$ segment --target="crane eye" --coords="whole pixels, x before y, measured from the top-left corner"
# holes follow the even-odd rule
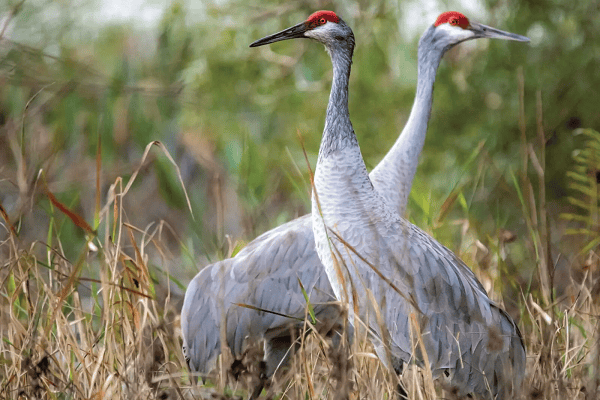
[[[450,24],[454,26],[458,25],[458,19],[454,19],[456,18],[450,20]]]
[[[320,24],[322,25],[326,23],[326,22],[325,18],[321,18],[319,21]]]

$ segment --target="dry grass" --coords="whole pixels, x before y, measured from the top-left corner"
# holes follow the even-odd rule
[[[191,385],[181,348],[179,325],[180,294],[171,294],[168,276],[157,274],[157,266],[173,263],[175,258],[163,242],[168,229],[165,223],[139,229],[128,222],[124,199],[144,162],[148,151],[140,161],[140,166],[128,180],[118,177],[111,186],[105,201],[101,202],[100,185],[96,180],[95,222],[90,224],[54,197],[46,187],[43,173],[38,173],[21,192],[25,203],[38,204],[20,214],[19,221],[11,221],[7,212],[1,207],[0,284],[0,398],[87,399],[133,399],[232,398],[245,397],[257,378],[257,365],[261,357],[260,347],[250,347],[245,358],[232,369],[225,360],[224,373],[215,372],[209,379],[210,384],[200,387]],[[579,275],[561,284],[562,292],[557,296],[549,228],[542,184],[535,195],[532,183],[526,175],[514,180],[534,246],[530,250],[538,255],[538,274],[532,278],[531,286],[541,290],[522,289],[521,297],[512,303],[521,304],[519,320],[528,351],[528,365],[522,399],[596,399],[600,394],[600,335],[598,329],[600,281],[597,277],[600,270],[597,246],[589,249],[567,268],[580,271]],[[315,334],[300,338],[300,349],[287,370],[280,371],[266,390],[266,398],[307,399],[384,399],[394,397],[396,381],[375,356],[366,338],[359,333],[351,348],[332,349],[327,342]],[[452,398],[434,389],[421,370],[410,366],[401,379],[412,399]],[[18,230],[24,220],[45,209],[40,204],[47,205],[49,217],[45,226],[35,226],[47,239],[30,240]],[[86,243],[75,250],[60,237],[62,224],[74,224]],[[526,163],[533,162],[543,183],[544,158],[525,142],[523,156]],[[486,279],[490,271],[499,271],[502,258],[500,251],[486,261],[487,270],[476,272]],[[22,168],[14,171],[14,182],[26,182]],[[477,241],[470,230],[466,230],[464,243]],[[501,301],[502,293],[494,289],[490,296]],[[99,155],[95,172],[101,176],[102,168]],[[44,201],[33,201],[33,196],[44,196]],[[67,253],[79,255],[70,259]]]

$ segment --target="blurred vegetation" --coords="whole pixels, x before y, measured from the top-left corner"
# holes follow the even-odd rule
[[[330,60],[321,46],[305,41],[285,42],[255,49],[247,48],[252,41],[295,24],[317,9],[335,9],[353,29],[357,40],[350,86],[350,113],[368,168],[374,167],[392,145],[408,117],[415,92],[417,43],[421,32],[444,10],[456,9],[485,24],[531,37],[531,44],[480,40],[459,45],[445,56],[438,71],[432,117],[409,205],[409,218],[459,254],[475,269],[493,298],[504,301],[506,308],[535,336],[543,324],[525,310],[524,301],[530,294],[548,313],[555,299],[576,298],[581,285],[590,285],[588,304],[600,289],[598,248],[600,243],[599,188],[600,73],[600,24],[598,3],[557,0],[486,0],[463,9],[459,2],[431,2],[426,13],[418,1],[306,1],[148,2],[149,8],[129,20],[91,0],[64,3],[45,0],[7,0],[0,8],[0,204],[2,208],[2,244],[10,235],[7,220],[12,223],[22,245],[41,260],[47,257],[43,242],[75,265],[90,238],[45,196],[45,185],[58,201],[85,219],[108,246],[115,238],[116,219],[153,234],[162,246],[145,251],[155,284],[165,271],[176,275],[173,297],[181,300],[184,284],[205,264],[230,254],[237,240],[242,243],[271,228],[310,211],[308,168],[304,160],[303,145],[314,168],[321,135],[331,76]],[[147,159],[142,157],[147,144],[160,140],[178,164],[191,201],[191,213],[180,181],[165,152],[151,150]],[[110,198],[116,187],[123,189],[138,169],[139,173],[126,197]],[[87,276],[98,277],[100,260],[83,263]],[[1,274],[2,281],[16,294],[12,276]]]
[[[160,19],[147,27],[134,19],[128,22],[93,20],[98,4],[83,1],[66,10],[49,1],[10,1],[3,11],[0,68],[0,111],[2,126],[2,203],[14,220],[21,218],[25,201],[41,167],[57,195],[92,220],[90,182],[94,181],[93,165],[99,137],[106,174],[102,178],[102,196],[116,175],[131,172],[147,142],[160,139],[175,155],[191,191],[196,220],[191,219],[175,176],[159,156],[137,188],[143,207],[130,211],[129,217],[140,224],[165,219],[194,252],[208,257],[224,252],[225,235],[249,240],[262,232],[309,210],[307,175],[299,134],[314,165],[332,72],[324,49],[306,41],[283,43],[259,49],[248,49],[249,42],[295,23],[318,8],[337,10],[355,30],[357,41],[351,85],[350,111],[368,167],[373,167],[393,144],[410,111],[416,80],[416,50],[419,34],[436,14],[404,15],[408,6],[388,1],[273,3],[257,5],[244,2],[164,3]],[[434,226],[438,238],[455,249],[459,234],[444,228],[444,221],[437,217],[444,201],[458,193],[463,202],[444,211],[445,220],[471,219],[481,237],[495,236],[501,227],[522,235],[527,232],[510,174],[535,175],[531,166],[524,167],[523,143],[531,143],[535,152],[543,145],[536,139],[536,91],[540,91],[547,164],[545,178],[547,199],[552,208],[551,220],[570,203],[566,172],[573,164],[571,153],[583,145],[573,131],[580,127],[600,127],[597,63],[600,56],[599,24],[594,3],[541,0],[533,2],[515,0],[508,3],[489,1],[479,7],[481,22],[532,37],[532,45],[482,40],[461,45],[447,54],[438,71],[433,112],[424,151],[413,190],[409,215],[420,225]],[[24,139],[25,173],[21,187],[7,177],[17,164],[13,140]],[[401,24],[409,19],[420,21],[409,36]],[[435,9],[461,9],[459,4],[436,4]],[[75,232],[63,232],[74,242],[84,240]],[[516,255],[515,264],[527,266],[527,261]],[[561,230],[552,241],[560,246]],[[521,122],[519,93],[523,94]]]
[[[0,96],[2,171],[1,200],[12,220],[20,220],[22,234],[36,237],[35,227],[45,216],[38,213],[34,219],[23,218],[26,208],[45,200],[36,194],[39,169],[43,169],[52,192],[92,222],[95,155],[100,144],[104,172],[100,196],[104,196],[116,176],[131,174],[146,144],[157,139],[165,144],[181,166],[186,187],[190,188],[195,219],[191,218],[180,186],[168,162],[157,156],[129,199],[144,206],[130,208],[128,218],[142,225],[162,220],[172,227],[174,252],[182,245],[197,257],[186,258],[188,276],[209,259],[226,253],[226,238],[250,240],[263,231],[309,211],[308,170],[302,154],[302,140],[313,165],[316,158],[331,75],[330,63],[323,49],[306,41],[287,42],[258,49],[248,49],[250,41],[296,23],[317,8],[336,9],[354,29],[357,42],[351,84],[350,110],[367,165],[373,168],[394,142],[410,111],[416,80],[416,50],[419,34],[434,17],[404,14],[408,7],[389,1],[273,3],[257,5],[234,1],[196,5],[182,2],[164,3],[160,19],[150,24],[95,20],[92,11],[100,5],[85,1],[65,10],[50,1],[10,1],[3,11],[0,62]],[[570,212],[567,170],[573,167],[572,153],[584,145],[574,132],[579,127],[600,127],[597,63],[600,57],[600,28],[594,3],[547,0],[532,2],[515,0],[508,3],[489,1],[479,6],[483,23],[532,37],[532,44],[480,40],[459,46],[447,54],[438,71],[433,112],[424,151],[411,197],[410,216],[420,226],[429,226],[440,240],[458,251],[461,233],[446,226],[467,219],[480,238],[496,238],[501,228],[527,240],[527,227],[512,176],[538,178],[526,154],[545,151],[545,194],[550,222],[557,229],[550,239],[560,253],[564,222],[557,218],[560,211]],[[517,249],[511,259],[526,281],[533,272],[531,261]],[[68,224],[61,227],[64,238],[76,243],[85,239]],[[409,19],[420,21],[409,35],[401,24]],[[460,8],[458,4],[436,4],[437,10]],[[11,178],[21,164],[20,182]],[[542,129],[544,140],[538,140],[537,129]]]

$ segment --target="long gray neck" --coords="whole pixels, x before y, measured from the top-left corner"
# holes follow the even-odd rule
[[[403,130],[392,148],[370,174],[371,179],[376,189],[384,198],[387,204],[400,213],[401,217],[405,212],[408,198],[418,163],[418,159],[423,147],[431,111],[433,96],[433,91],[437,68],[446,49],[439,49],[435,45],[434,30],[431,26],[423,35],[419,41],[418,56],[418,78],[416,94],[411,113]]]
[[[340,49],[328,49],[333,65],[333,80],[326,116],[325,126],[319,153],[319,160],[326,157],[336,151],[341,150],[349,146],[359,146],[350,120],[348,106],[348,86],[352,59],[352,50]]]

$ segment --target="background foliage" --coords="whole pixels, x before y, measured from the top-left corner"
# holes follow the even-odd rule
[[[295,23],[317,8],[335,8],[355,30],[357,45],[351,83],[351,114],[368,167],[374,166],[395,140],[410,111],[416,80],[416,46],[419,34],[435,17],[437,10],[460,8],[458,4],[430,4],[428,12],[394,2],[324,2],[253,4],[239,2],[191,4],[181,3],[155,4],[161,14],[148,28],[135,18],[125,22],[92,17],[99,5],[88,2],[70,4],[67,10],[45,1],[10,1],[3,18],[1,110],[5,126],[15,120],[25,124],[24,139],[34,143],[28,124],[42,124],[48,155],[34,153],[39,167],[46,166],[51,181],[68,181],[57,191],[70,198],[83,189],[81,180],[94,178],[77,173],[80,183],[66,177],[80,161],[93,159],[99,134],[104,164],[119,169],[138,159],[149,140],[160,140],[170,149],[184,169],[184,180],[193,194],[197,220],[192,223],[174,176],[162,162],[154,163],[147,179],[154,179],[157,186],[140,192],[150,200],[141,218],[154,221],[170,214],[182,237],[191,237],[201,253],[211,253],[222,244],[224,234],[247,239],[308,210],[307,171],[297,133],[301,134],[312,163],[318,148],[331,73],[328,58],[322,48],[307,41],[284,43],[261,49],[248,49],[249,42]],[[498,223],[510,230],[523,230],[509,174],[523,170],[519,121],[519,72],[523,79],[525,134],[528,142],[536,138],[536,91],[540,91],[546,141],[548,198],[560,208],[568,192],[565,173],[573,164],[571,153],[583,143],[572,133],[578,127],[599,127],[596,63],[600,52],[598,21],[592,17],[598,5],[553,1],[489,3],[471,5],[481,22],[532,37],[532,45],[495,41],[480,41],[460,45],[444,58],[438,74],[432,119],[413,194],[412,216],[429,221],[453,189],[462,185],[470,215],[485,225],[487,234],[496,231]],[[211,189],[216,180],[220,185],[225,216],[205,212],[214,207]],[[485,170],[477,187],[468,182],[476,173],[478,164]],[[4,145],[5,166],[15,162]],[[30,101],[27,118],[22,118],[25,105]],[[8,184],[2,194],[7,198],[12,190]],[[71,205],[83,207],[81,198]]]
[[[235,241],[247,242],[264,231],[310,211],[308,174],[301,143],[313,167],[316,160],[331,77],[330,61],[321,46],[305,41],[286,42],[257,49],[247,48],[252,41],[296,23],[317,9],[335,9],[354,30],[357,42],[350,86],[350,112],[368,168],[374,167],[392,145],[410,113],[416,81],[416,51],[419,35],[442,10],[456,9],[485,24],[531,37],[531,44],[481,40],[460,45],[446,55],[438,71],[431,123],[409,204],[409,217],[480,270],[483,282],[517,319],[523,314],[524,294],[533,293],[544,307],[558,296],[571,294],[584,275],[597,274],[599,225],[597,133],[600,128],[600,73],[600,24],[598,3],[557,0],[491,0],[465,5],[455,2],[340,1],[260,2],[239,1],[165,2],[151,1],[138,5],[140,13],[128,17],[92,1],[9,0],[0,7],[0,202],[23,243],[59,240],[65,258],[74,262],[87,242],[84,232],[54,208],[43,191],[43,181],[58,200],[81,216],[99,232],[110,231],[109,222],[98,217],[97,196],[106,204],[110,187],[121,178],[126,182],[140,165],[146,144],[158,139],[175,159],[191,200],[192,216],[175,169],[162,152],[151,152],[127,196],[123,198],[124,220],[143,229],[161,223],[162,251],[149,250],[151,270],[158,283],[166,270],[184,284],[203,266],[232,252]],[[97,154],[101,155],[100,194],[96,190]],[[98,276],[93,261],[84,265],[84,274]],[[174,299],[180,299],[185,285],[172,286]],[[0,238],[8,239],[9,229],[3,229]]]

